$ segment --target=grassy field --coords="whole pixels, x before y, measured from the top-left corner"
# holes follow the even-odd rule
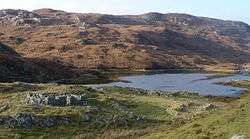
[[[208,65],[207,65],[203,67],[205,72],[210,72],[214,73],[218,75],[223,74],[234,74],[235,72],[235,65],[231,63],[224,63],[224,64]]]
[[[241,95],[239,99],[234,100],[228,103],[228,107],[224,109],[220,109],[212,112],[208,115],[201,118],[196,119],[189,123],[173,129],[171,130],[164,130],[160,132],[147,135],[142,138],[150,138],[154,139],[156,138],[183,139],[203,139],[211,138],[226,139],[236,137],[234,138],[241,137],[246,138],[250,138],[250,95],[248,90],[245,94]],[[238,82],[234,82],[226,83],[226,85],[236,86],[240,87],[244,87],[250,89],[250,81],[240,81]]]
[[[29,112],[39,116],[66,116],[71,118],[72,122],[68,125],[64,125],[47,128],[35,127],[31,129],[25,129],[11,128],[4,126],[0,126],[0,138],[23,138],[27,139],[32,138],[131,138],[150,137],[154,138],[160,136],[154,133],[165,130],[170,131],[184,125],[194,119],[208,115],[215,110],[207,110],[206,107],[210,104],[216,105],[217,109],[225,109],[230,106],[226,102],[209,98],[198,96],[194,94],[181,93],[177,93],[165,95],[160,95],[161,93],[154,92],[154,95],[144,91],[127,88],[109,87],[101,89],[93,89],[80,85],[67,85],[45,84],[36,84],[8,83],[6,84],[0,84],[0,102],[1,100],[0,109],[4,106],[8,107],[0,112],[0,116],[13,115],[22,112]],[[67,93],[74,94],[84,94],[87,99],[87,106],[83,106],[53,107],[51,106],[35,107],[26,103],[25,98],[28,94],[35,91],[40,93],[53,94]],[[87,121],[82,121],[82,115],[87,115],[91,117],[91,120]],[[165,135],[164,131],[161,135]]]

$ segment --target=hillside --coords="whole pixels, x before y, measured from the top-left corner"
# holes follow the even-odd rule
[[[2,43],[12,48],[24,59],[40,59],[55,62],[66,68],[80,71],[94,69],[126,69],[130,70],[153,69],[198,69],[202,68],[206,65],[214,65],[222,63],[249,63],[250,55],[250,26],[244,23],[233,21],[226,21],[202,17],[197,17],[184,14],[173,14],[149,13],[141,15],[122,15],[118,16],[114,15],[71,13],[50,9],[40,9],[32,11],[5,9],[0,11],[0,39]],[[50,64],[45,62],[45,65]]]
[[[32,139],[36,138],[43,139],[86,139],[125,139],[130,138],[135,139],[139,138],[154,139],[160,138],[181,139],[241,139],[250,138],[250,83],[249,79],[250,59],[250,25],[237,21],[228,21],[184,14],[170,13],[165,14],[159,13],[148,13],[140,15],[111,15],[88,13],[72,13],[50,9],[40,9],[32,11],[8,9],[0,10],[0,139]],[[122,75],[130,75],[134,76],[118,78]],[[159,74],[166,71],[170,72],[167,74]],[[144,75],[138,77],[136,73]],[[195,73],[183,73],[190,71]]]
[[[71,68],[63,66],[61,63],[44,59],[34,58],[26,58],[22,57],[12,49],[5,45],[1,43],[0,44],[0,78],[2,82],[14,81],[37,82],[47,82],[47,81],[71,78],[77,75],[77,72],[72,70]]]

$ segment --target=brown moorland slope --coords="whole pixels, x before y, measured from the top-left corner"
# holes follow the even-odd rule
[[[50,9],[41,9],[32,11],[5,9],[0,11],[0,39],[2,43],[12,48],[26,61],[37,59],[42,59],[46,61],[53,61],[68,69],[86,70],[99,68],[112,69],[127,69],[131,70],[144,69],[194,69],[201,68],[205,65],[224,63],[249,63],[250,59],[250,26],[242,22],[221,20],[202,17],[197,17],[184,14],[171,14],[151,13],[140,15],[122,15],[118,16],[114,15],[71,13]],[[69,71],[64,68],[53,66],[57,70],[62,69],[64,75]],[[38,68],[51,65],[47,62],[43,62],[44,64]]]
[[[73,77],[75,77],[79,74],[77,71],[71,70],[74,68],[71,68],[64,66],[59,62],[46,60],[47,59],[31,58],[26,58],[22,57],[19,55],[12,49],[5,45],[1,43],[0,44],[0,78],[2,82],[18,81],[33,82],[45,82],[58,80],[63,79],[69,79]]]

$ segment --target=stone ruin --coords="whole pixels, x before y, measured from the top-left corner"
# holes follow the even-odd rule
[[[70,106],[82,106],[87,105],[86,100],[84,96],[85,95],[81,95],[65,94],[52,94],[34,93],[29,93],[26,98],[26,102],[29,104],[34,105],[40,105],[57,106],[61,107]]]

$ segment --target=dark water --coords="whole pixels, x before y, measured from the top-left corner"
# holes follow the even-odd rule
[[[130,76],[122,77],[119,79],[124,80],[131,82],[130,83],[118,82],[107,84],[106,85],[125,87],[141,88],[142,89],[154,91],[153,90],[167,91],[171,92],[186,91],[191,92],[198,93],[201,95],[225,96],[235,96],[239,95],[239,93],[245,89],[242,88],[232,87],[215,84],[215,83],[222,82],[226,82],[236,80],[250,80],[250,76],[237,75],[217,78],[209,79],[208,76],[211,76],[211,74],[191,73],[187,74],[187,73],[183,74],[166,74],[144,75]]]

